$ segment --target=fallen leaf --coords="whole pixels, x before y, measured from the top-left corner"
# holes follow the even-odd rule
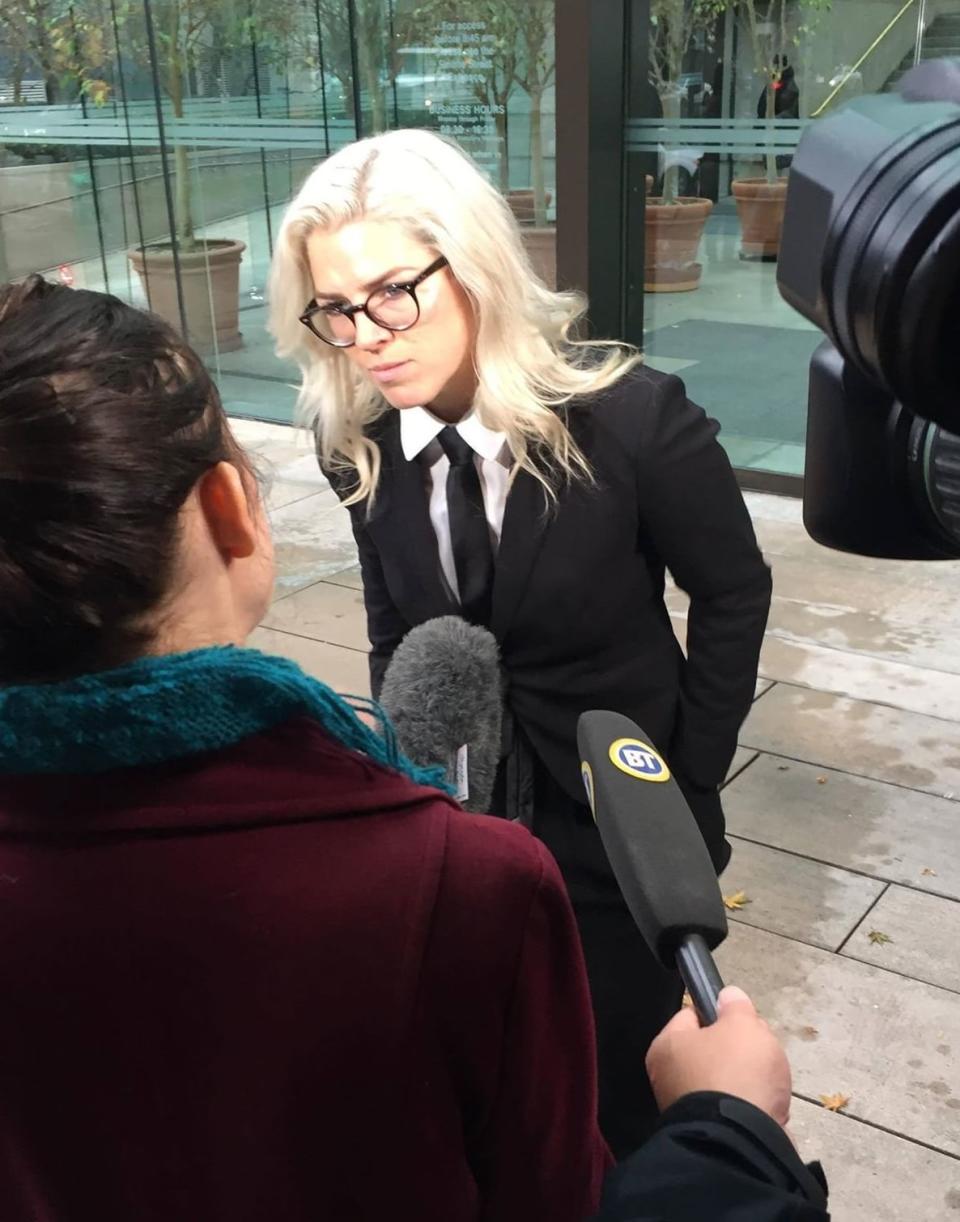
[[[820,1095],[819,1098],[824,1108],[834,1112],[838,1112],[845,1108],[850,1101],[849,1097],[838,1092],[830,1095]]]
[[[894,940],[884,933],[876,930],[871,930],[868,935],[869,941],[873,944],[883,945],[884,944],[890,943]]]
[[[922,868],[921,874],[924,876],[930,876],[937,877],[937,871],[928,867]]]
[[[827,783],[828,778],[825,776],[818,776],[817,779],[817,783],[822,785]]]
[[[682,1008],[693,1008],[693,1001],[691,995],[685,991],[682,998]]]
[[[779,765],[777,769],[779,771],[784,772],[789,770],[789,766],[785,765]]]
[[[730,895],[723,896],[723,902],[726,908],[733,911],[740,910],[747,904],[752,902],[742,889]]]
[[[800,1034],[802,1038],[809,1040],[817,1038],[819,1034],[819,1031],[815,1026],[807,1025],[800,1028]]]

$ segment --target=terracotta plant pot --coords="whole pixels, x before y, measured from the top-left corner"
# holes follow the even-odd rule
[[[644,288],[646,292],[678,292],[695,290],[699,285],[703,266],[697,262],[698,248],[705,224],[714,206],[711,200],[692,197],[681,197],[671,203],[665,203],[661,197],[647,198],[645,210],[646,228]]]
[[[228,240],[209,240],[192,252],[179,251],[179,265],[184,307],[191,345],[203,354],[234,351],[244,346],[238,319],[239,295],[239,268],[245,246],[244,242]],[[180,330],[181,324],[173,252],[169,245],[134,249],[128,253],[129,260],[140,276],[150,308]]]
[[[732,187],[742,231],[741,254],[743,258],[775,260],[778,256],[783,222],[787,184],[786,177],[770,183],[766,178],[734,180]]]
[[[533,225],[535,221],[535,212],[534,193],[531,188],[510,190],[506,194],[506,199],[516,219],[520,225]],[[544,198],[544,207],[548,208],[552,200],[551,192],[546,192]]]

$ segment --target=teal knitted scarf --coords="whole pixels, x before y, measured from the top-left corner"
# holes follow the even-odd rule
[[[453,793],[441,770],[419,768],[402,755],[388,720],[373,702],[351,698],[356,705],[373,709],[384,728],[381,737],[356,716],[351,704],[289,660],[235,647],[215,647],[188,653],[143,658],[125,667],[53,684],[0,688],[0,774],[88,774],[141,765],[151,765],[225,748],[301,714],[318,721],[333,739],[416,782]]]

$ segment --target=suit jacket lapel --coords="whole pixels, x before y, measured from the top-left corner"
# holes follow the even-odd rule
[[[527,585],[533,565],[549,524],[549,510],[542,485],[532,476],[521,469],[514,480],[507,498],[497,559],[493,594],[492,631],[498,640],[502,640],[515,614]]]
[[[422,465],[418,461],[406,461],[400,443],[399,412],[393,410],[378,439],[382,457],[381,479],[373,511],[365,526],[382,554],[397,557],[397,566],[404,575],[401,590],[390,589],[398,609],[410,623],[415,625],[437,616],[459,614],[459,608],[448,594],[442,580],[437,541],[430,518]]]

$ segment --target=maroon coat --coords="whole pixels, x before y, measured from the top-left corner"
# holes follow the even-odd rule
[[[300,718],[221,752],[167,765],[89,777],[0,777],[0,1217],[6,1222],[349,1222],[360,1220],[579,1222],[594,1210],[608,1157],[597,1129],[591,1015],[577,932],[556,866],[541,844],[512,823],[462,814],[453,803],[334,744],[315,723]]]

